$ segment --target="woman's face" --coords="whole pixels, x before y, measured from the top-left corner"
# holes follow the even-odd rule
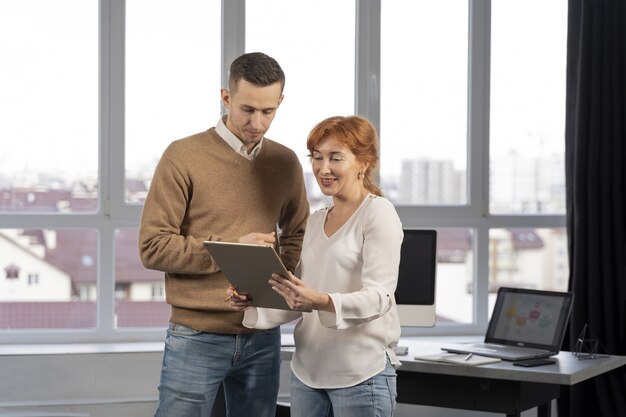
[[[345,146],[333,136],[329,136],[318,143],[318,144],[313,150],[311,157],[312,169],[322,193],[333,198],[348,198],[355,195],[361,195],[364,188],[362,180],[359,177],[359,173],[364,170],[364,164],[356,159],[356,157],[349,148]]]

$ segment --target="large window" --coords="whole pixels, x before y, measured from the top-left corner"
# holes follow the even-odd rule
[[[381,95],[380,100],[381,182],[388,196],[394,200],[406,227],[433,228],[438,230],[437,308],[438,324],[431,332],[440,333],[485,328],[499,286],[515,286],[565,291],[568,277],[566,236],[564,228],[564,142],[566,26],[567,6],[565,1],[552,2],[546,9],[537,2],[499,0],[432,2],[416,0],[381,1]],[[542,7],[540,17],[535,11]],[[526,30],[532,21],[532,31]]]
[[[566,0],[548,2],[517,0],[499,0],[492,2],[491,75],[490,146],[490,211],[499,214],[565,214],[564,147],[565,105],[566,19]]]
[[[217,122],[220,112],[220,2],[200,0],[126,0],[125,83],[125,165],[126,203],[142,203],[155,167],[162,153],[170,142],[205,130]]]
[[[468,7],[466,1],[436,2],[424,0],[394,0],[381,2],[381,121],[380,125],[381,147],[381,175],[383,190],[398,205],[464,205],[467,200],[466,190],[468,89]]]
[[[404,328],[404,334],[479,334],[485,329],[497,287],[512,286],[565,290],[568,277],[564,211],[563,134],[567,3],[560,0],[546,4],[537,0],[453,0],[441,3],[422,0],[351,1],[229,0],[27,0],[0,4],[0,75],[0,342],[161,340],[169,314],[162,273],[144,269],[137,255],[137,229],[143,203],[155,165],[168,143],[214,126],[221,111],[219,96],[232,58],[246,51],[263,51],[279,60],[286,73],[285,99],[267,136],[292,148],[301,158],[313,210],[324,203],[310,169],[305,142],[312,125],[329,116],[359,113],[371,119],[379,128],[381,147],[379,178],[384,193],[395,203],[405,228],[425,228],[438,230],[437,325],[430,329]]]
[[[354,113],[354,71],[355,2],[328,0],[275,0],[271,1],[246,0],[246,52],[262,51],[273,57],[281,64],[286,76],[284,99],[268,134],[269,137],[293,149],[299,157],[304,170],[308,196],[312,210],[323,207],[328,200],[321,193],[312,173],[306,146],[307,135],[314,125],[329,116],[348,115]]]
[[[2,59],[0,72],[0,211],[22,213],[61,213],[95,211],[97,205],[98,173],[98,0],[66,0],[60,1],[29,0],[16,2],[0,1],[0,55]]]

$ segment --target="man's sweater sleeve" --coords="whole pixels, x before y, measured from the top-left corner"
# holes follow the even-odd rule
[[[281,257],[286,266],[289,271],[293,272],[299,261],[305,229],[310,210],[305,187],[301,165],[296,161],[293,178],[293,191],[289,200],[288,200],[283,213],[279,221],[279,226],[281,230],[280,242],[281,250]]]
[[[157,167],[145,202],[140,222],[139,237],[139,252],[142,263],[147,268],[173,273],[186,274],[204,274],[216,272],[218,269],[205,247],[203,242],[211,237],[201,238],[181,235],[181,227],[189,198],[189,178],[171,161],[166,150]]]

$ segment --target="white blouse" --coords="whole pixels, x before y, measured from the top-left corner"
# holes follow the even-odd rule
[[[381,372],[384,368],[388,355],[394,367],[398,367],[400,363],[392,350],[400,338],[400,326],[394,296],[397,281],[403,235],[402,225],[394,207],[387,199],[370,194],[345,224],[330,237],[325,234],[324,225],[328,208],[317,211],[309,217],[305,234],[299,269],[296,273],[306,284],[318,291],[328,293],[335,307],[335,312],[317,311],[306,313],[260,308],[249,308],[245,313],[243,324],[249,328],[266,329],[301,318],[294,331],[296,349],[291,362],[291,368],[296,377],[309,386],[315,388],[340,388],[354,386]]]

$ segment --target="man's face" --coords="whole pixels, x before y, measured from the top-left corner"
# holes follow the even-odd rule
[[[228,110],[226,124],[227,128],[239,138],[249,151],[255,147],[268,130],[279,106],[283,98],[281,91],[281,86],[280,82],[267,86],[257,86],[242,79],[239,82],[236,94],[231,94],[230,90],[222,89],[221,94],[224,107]]]

